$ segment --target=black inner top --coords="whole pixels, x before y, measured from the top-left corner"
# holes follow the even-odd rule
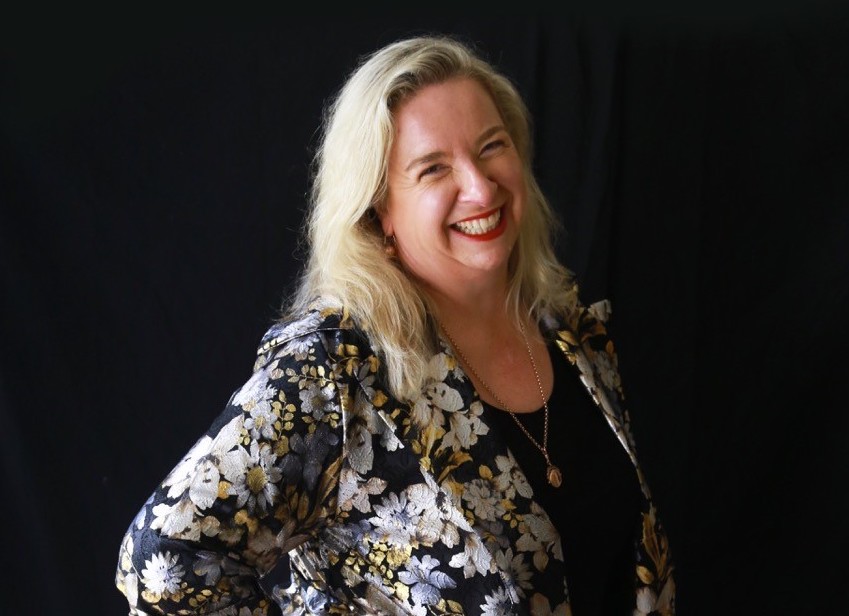
[[[635,604],[634,583],[635,569],[634,546],[640,527],[641,493],[634,466],[603,414],[580,381],[577,369],[572,367],[559,349],[549,347],[554,373],[554,388],[549,401],[549,435],[547,448],[552,462],[561,469],[563,484],[557,489],[547,483],[545,457],[519,428],[508,413],[484,403],[486,420],[495,423],[531,484],[535,498],[547,512],[561,536],[573,616],[631,614]],[[542,408],[535,412],[515,415],[539,443],[543,443],[544,413]]]

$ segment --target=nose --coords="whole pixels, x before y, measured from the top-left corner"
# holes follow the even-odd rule
[[[498,187],[497,182],[489,176],[485,167],[470,161],[459,170],[457,181],[459,191],[458,200],[462,202],[485,207],[490,205],[496,194]]]

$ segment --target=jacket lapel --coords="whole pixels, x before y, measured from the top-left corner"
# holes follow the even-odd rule
[[[567,319],[543,318],[544,332],[557,346],[572,366],[578,369],[580,380],[635,465],[637,466],[636,453],[628,415],[623,406],[624,399],[614,346],[608,335],[602,319],[609,304],[605,302],[586,307],[578,304]]]

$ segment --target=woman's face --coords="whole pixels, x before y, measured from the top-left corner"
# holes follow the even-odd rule
[[[506,281],[509,258],[517,239],[527,197],[521,161],[494,102],[483,87],[474,80],[463,78],[425,87],[400,105],[395,112],[396,135],[389,155],[387,208],[381,218],[384,234],[395,236],[398,256],[406,270],[432,288],[444,292]]]

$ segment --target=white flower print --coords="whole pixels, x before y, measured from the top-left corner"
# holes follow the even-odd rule
[[[522,552],[533,552],[533,563],[537,570],[542,571],[546,569],[550,556],[559,561],[563,560],[562,548],[556,530],[547,517],[536,503],[531,503],[531,513],[524,515],[522,521],[522,533],[516,544],[516,548]]]
[[[596,398],[596,389],[592,366],[585,353],[579,351],[574,354],[575,361],[580,373],[580,379],[582,383],[591,393],[594,399]]]
[[[511,548],[496,553],[496,561],[500,570],[510,572],[513,581],[516,586],[516,590],[519,595],[525,597],[524,590],[531,590],[532,586],[530,582],[533,572],[521,553],[514,555]]]
[[[249,512],[254,513],[257,508],[264,513],[273,504],[278,493],[277,484],[282,477],[281,470],[275,466],[277,457],[270,445],[266,443],[260,444],[253,440],[250,446],[250,453],[245,465],[241,467],[237,477],[227,476],[233,482],[229,490],[229,494],[237,496],[237,507],[241,507],[247,504]]]
[[[210,457],[202,460],[198,463],[196,470],[189,487],[189,497],[201,510],[210,508],[218,497],[218,485],[220,477],[220,472],[217,466],[215,459]]]
[[[219,482],[222,475],[230,482],[236,482],[246,471],[246,466],[249,460],[248,454],[241,446],[237,446],[233,449],[217,455],[212,452],[199,462],[196,472],[189,488],[189,497],[201,510],[210,508],[219,496]],[[238,419],[244,419],[241,415]]]
[[[464,552],[453,555],[449,562],[449,566],[463,569],[464,577],[468,579],[478,573],[485,574],[490,571],[492,563],[492,557],[489,551],[481,541],[479,535],[473,534],[467,537],[464,546]]]
[[[477,519],[488,521],[493,521],[500,518],[504,514],[505,510],[499,494],[493,491],[489,482],[482,479],[476,479],[467,484],[462,496],[464,502],[474,513]]]
[[[134,541],[132,535],[127,534],[122,541],[119,551],[119,568],[117,572],[115,580],[118,588],[126,595],[130,608],[136,608],[138,601],[138,576],[133,566],[132,557],[134,550]]]
[[[488,441],[493,431],[482,421],[484,406],[448,348],[431,359],[428,387],[412,402],[391,397],[379,357],[354,319],[325,313],[320,331],[308,331],[323,318],[317,313],[297,323],[272,328],[264,339],[250,381],[233,395],[224,411],[144,505],[132,523],[122,547],[116,584],[127,596],[132,613],[176,612],[255,616],[279,606],[283,613],[327,613],[346,595],[365,588],[361,609],[383,613],[512,615],[519,612],[543,616],[571,616],[559,542],[548,517],[532,504],[535,494],[508,450]],[[647,572],[631,592],[633,616],[674,613],[671,571],[661,528],[646,524],[640,550]],[[582,331],[556,331],[571,360],[580,365],[605,413],[616,413],[625,435],[629,425],[617,390],[602,386],[612,384],[615,357],[606,355],[600,337],[581,347]],[[292,576],[275,566],[280,559],[291,559]],[[255,577],[274,570],[258,587]]]
[[[454,537],[460,538],[452,524],[446,524],[441,511],[437,504],[437,492],[428,484],[416,484],[407,488],[406,492],[409,502],[415,506],[415,511],[420,514],[417,519],[415,534],[417,540],[427,544],[435,543],[443,536],[448,542],[448,547],[453,546]]]
[[[244,424],[244,416],[240,414],[229,421],[214,438],[205,436],[198,440],[186,456],[169,475],[163,483],[162,487],[170,487],[166,495],[170,498],[179,498],[188,490],[190,499],[201,509],[209,508],[217,498],[220,473],[218,466],[227,460],[229,450],[237,446]]]
[[[295,321],[289,323],[282,327],[277,326],[270,331],[267,337],[281,340],[287,343],[291,342],[294,338],[310,338],[314,337],[314,330],[324,319],[320,311],[314,311]],[[304,334],[312,334],[307,336]]]
[[[138,601],[138,576],[134,573],[129,573],[123,580],[123,589],[127,597],[128,603],[131,608],[137,607]]]
[[[419,519],[416,529],[416,538],[421,542],[427,545],[434,544],[438,542],[443,544],[450,549],[459,542],[460,536],[457,526],[453,523],[443,517],[443,512],[436,508],[428,509],[424,510]]]
[[[461,529],[469,532],[473,532],[473,528],[463,513],[460,493],[455,493],[440,486],[436,482],[435,478],[430,474],[424,474],[425,484],[430,491],[435,495],[435,504],[443,519]]]
[[[170,487],[167,496],[171,498],[177,498],[181,496],[190,485],[194,476],[194,472],[200,459],[209,454],[213,441],[212,437],[206,436],[202,436],[173,470],[163,482],[163,487]]]
[[[132,526],[138,529],[143,529],[146,522],[147,514],[146,516],[147,508],[153,501],[152,495],[145,503],[144,507],[138,513],[133,521]]]
[[[542,543],[550,547],[558,546],[560,543],[560,539],[554,526],[548,517],[537,503],[531,503],[531,513],[524,516],[523,521],[527,525],[530,532]]]
[[[376,375],[373,371],[371,362],[364,362],[359,367],[357,371],[357,379],[363,394],[370,400],[374,400],[377,392],[374,388],[374,384],[376,379]]]
[[[360,481],[356,473],[351,469],[346,469],[341,470],[339,488],[339,506],[342,511],[350,511],[354,508],[361,512],[366,513],[371,510],[369,496],[379,494],[386,488],[387,482],[379,477],[372,477],[366,482]]]
[[[195,518],[198,512],[196,505],[188,498],[184,498],[171,505],[161,503],[153,507],[152,511],[154,518],[150,525],[152,529],[162,529],[163,535],[175,538],[182,538],[192,540],[200,539],[200,525],[195,524]]]
[[[384,541],[394,546],[402,546],[410,543],[410,535],[417,525],[420,511],[414,501],[408,499],[406,493],[397,494],[392,493],[379,504],[374,507],[375,516],[369,520],[374,526],[374,533]]]
[[[421,561],[414,555],[407,564],[406,570],[397,572],[399,581],[410,586],[411,597],[416,605],[431,605],[437,603],[441,597],[440,590],[446,588],[454,588],[457,584],[444,572],[433,570],[441,563],[429,555],[425,555]]]
[[[480,417],[483,412],[483,406],[480,401],[476,401],[471,404],[467,413],[449,413],[449,428],[443,438],[440,449],[450,449],[456,451],[462,451],[467,450],[478,442],[478,437],[489,433],[489,427],[481,421]]]
[[[165,553],[159,552],[153,554],[150,559],[145,561],[145,567],[141,572],[141,581],[148,591],[156,597],[167,597],[178,593],[184,572],[183,566],[178,564],[178,557],[167,551]]]
[[[606,353],[596,353],[593,359],[597,370],[601,378],[602,383],[609,389],[614,390],[620,387],[620,381],[619,374],[614,364],[610,355]]]
[[[418,483],[410,486],[406,489],[406,493],[410,501],[415,504],[416,511],[422,512],[426,510],[436,508],[436,502],[438,493],[438,489],[435,485],[431,485],[426,483]]]
[[[440,409],[434,404],[427,395],[419,395],[414,401],[410,408],[410,418],[412,423],[418,426],[423,430],[441,430],[444,423],[444,416]]]
[[[452,412],[460,410],[463,405],[462,397],[456,389],[450,387],[444,383],[437,383],[429,386],[426,391],[428,397],[437,408],[445,411]]]
[[[294,338],[283,344],[280,350],[281,354],[292,355],[296,360],[301,361],[308,359],[313,346],[317,340],[316,336],[312,335],[305,335]]]
[[[531,487],[512,455],[508,456],[496,456],[496,465],[500,473],[496,475],[494,479],[497,490],[502,491],[507,498],[512,500],[518,494],[526,498],[532,498],[533,492]]]
[[[456,367],[457,363],[449,354],[442,352],[434,355],[429,361],[427,375],[434,382],[443,382],[447,378],[449,371]]]
[[[513,603],[507,591],[503,589],[499,589],[495,593],[486,596],[485,603],[480,606],[482,616],[511,616],[515,612]]]
[[[278,418],[271,405],[257,405],[249,411],[249,416],[245,421],[245,426],[254,440],[265,439],[273,439],[275,435],[275,429],[274,425]]]
[[[257,408],[264,411],[271,409],[271,401],[275,396],[277,391],[273,386],[269,385],[269,372],[268,367],[254,372],[251,377],[233,396],[230,403],[247,411]]]
[[[302,403],[301,408],[303,413],[311,415],[315,419],[319,421],[323,418],[326,412],[332,412],[335,406],[333,403],[335,395],[335,389],[332,382],[324,381],[311,381],[304,389],[300,391],[299,396]]]
[[[361,474],[367,474],[372,468],[374,456],[372,433],[372,429],[377,429],[374,410],[366,399],[365,404],[371,407],[367,411],[359,407],[358,412],[348,423],[347,428],[350,436],[347,440],[347,459],[353,470]]]
[[[471,532],[471,526],[464,516],[458,502],[453,501],[449,493],[441,489],[427,473],[425,483],[411,486],[407,489],[407,493],[414,502],[420,503],[420,515],[416,529],[416,538],[426,544],[440,542],[450,549],[460,542],[460,529]]]
[[[429,384],[425,389],[424,393],[415,400],[411,409],[411,419],[413,423],[424,429],[442,428],[445,422],[444,411],[452,412],[460,410],[464,404],[462,398],[457,390],[448,386],[444,381],[448,373],[448,357],[443,353],[439,353],[431,358],[428,366]]]

